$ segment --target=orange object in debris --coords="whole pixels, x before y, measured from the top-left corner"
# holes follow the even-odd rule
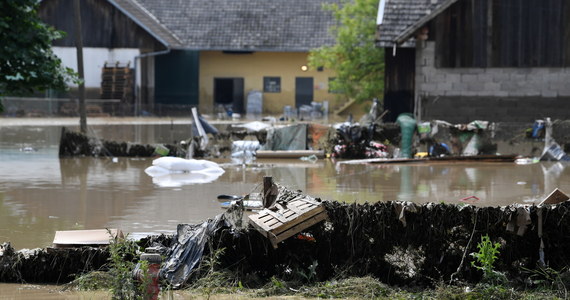
[[[296,238],[300,240],[304,240],[310,242],[316,242],[316,240],[312,235],[304,233],[301,233],[297,235]]]

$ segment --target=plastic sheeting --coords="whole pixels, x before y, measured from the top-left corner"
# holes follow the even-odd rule
[[[298,124],[281,128],[269,128],[267,134],[267,141],[264,146],[263,150],[307,150],[307,124]]]
[[[248,118],[260,118],[262,113],[263,103],[263,94],[259,91],[253,90],[248,93],[247,97],[247,101],[246,112]]]
[[[217,230],[229,226],[223,213],[199,225],[178,224],[177,233],[168,256],[160,271],[161,277],[165,279],[174,289],[179,289],[188,281],[196,267],[199,265],[204,251],[204,248],[209,238],[213,236]]]

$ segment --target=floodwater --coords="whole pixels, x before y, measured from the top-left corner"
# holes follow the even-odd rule
[[[570,168],[561,163],[541,163],[526,165],[510,163],[365,164],[344,164],[330,160],[311,162],[294,159],[286,160],[257,160],[251,165],[232,164],[229,159],[217,160],[226,172],[213,182],[198,184],[176,181],[174,177],[165,185],[143,172],[152,164],[152,158],[58,158],[58,148],[61,126],[0,126],[0,242],[10,242],[17,249],[50,246],[56,230],[119,228],[134,238],[150,234],[173,233],[178,223],[197,223],[223,212],[217,199],[220,194],[242,195],[259,189],[264,176],[272,176],[276,182],[326,200],[363,203],[379,201],[404,200],[419,203],[431,202],[462,203],[461,199],[468,198],[472,204],[483,206],[500,206],[515,203],[538,203],[556,188],[570,192]],[[186,139],[191,127],[187,124],[160,125],[99,125],[90,127],[91,134],[103,139],[141,143],[170,143]],[[54,292],[37,286],[11,285],[1,284],[0,295],[12,293],[16,299],[20,293],[31,296],[38,290],[38,298],[62,296]]]
[[[272,176],[276,182],[326,200],[363,203],[379,201],[404,200],[419,203],[431,202],[461,203],[460,199],[469,198],[471,204],[485,206],[500,206],[515,203],[537,203],[556,188],[570,192],[570,168],[561,163],[542,163],[527,165],[518,165],[511,163],[362,164],[344,164],[330,160],[310,162],[295,159],[285,160],[258,160],[252,165],[231,164],[230,159],[218,160],[226,172],[211,183],[190,184],[172,179],[165,185],[146,174],[144,170],[152,164],[152,158],[58,158],[59,127],[18,126],[0,128],[0,243],[9,241],[17,249],[50,246],[56,230],[119,228],[134,238],[150,234],[173,233],[178,223],[197,223],[223,212],[217,199],[220,194],[242,195],[259,189],[264,176]],[[113,125],[91,127],[91,133],[105,139],[131,141],[142,143],[165,143],[183,139],[189,130],[189,125]]]

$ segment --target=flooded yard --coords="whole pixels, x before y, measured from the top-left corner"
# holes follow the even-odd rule
[[[561,163],[541,163],[526,165],[517,165],[513,163],[469,163],[373,164],[362,165],[342,164],[332,160],[319,160],[313,163],[295,159],[281,160],[257,160],[251,165],[232,164],[229,159],[216,160],[226,172],[212,183],[159,186],[143,171],[153,163],[151,158],[58,158],[59,126],[23,126],[0,128],[0,242],[10,241],[16,249],[50,246],[56,230],[119,228],[134,237],[150,234],[173,233],[178,223],[196,223],[223,212],[217,197],[221,194],[246,194],[258,187],[264,176],[272,176],[276,182],[323,199],[358,203],[379,201],[404,200],[420,203],[429,202],[461,203],[461,199],[475,196],[473,205],[500,206],[515,203],[538,203],[555,188],[570,192],[570,169]],[[167,143],[185,138],[190,126],[184,125],[154,125],[92,126],[92,133],[103,139],[130,141],[140,143]]]

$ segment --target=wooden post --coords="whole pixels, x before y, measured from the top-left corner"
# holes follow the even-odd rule
[[[263,179],[263,192],[262,196],[263,206],[265,208],[267,208],[273,204],[273,197],[271,194],[272,189],[273,181],[271,176],[264,176]]]
[[[74,6],[75,38],[75,42],[77,54],[77,60],[79,81],[78,88],[79,107],[80,123],[80,129],[81,133],[86,134],[87,132],[86,109],[85,100],[85,93],[83,52],[83,47],[82,36],[80,0],[76,0],[73,2]]]

